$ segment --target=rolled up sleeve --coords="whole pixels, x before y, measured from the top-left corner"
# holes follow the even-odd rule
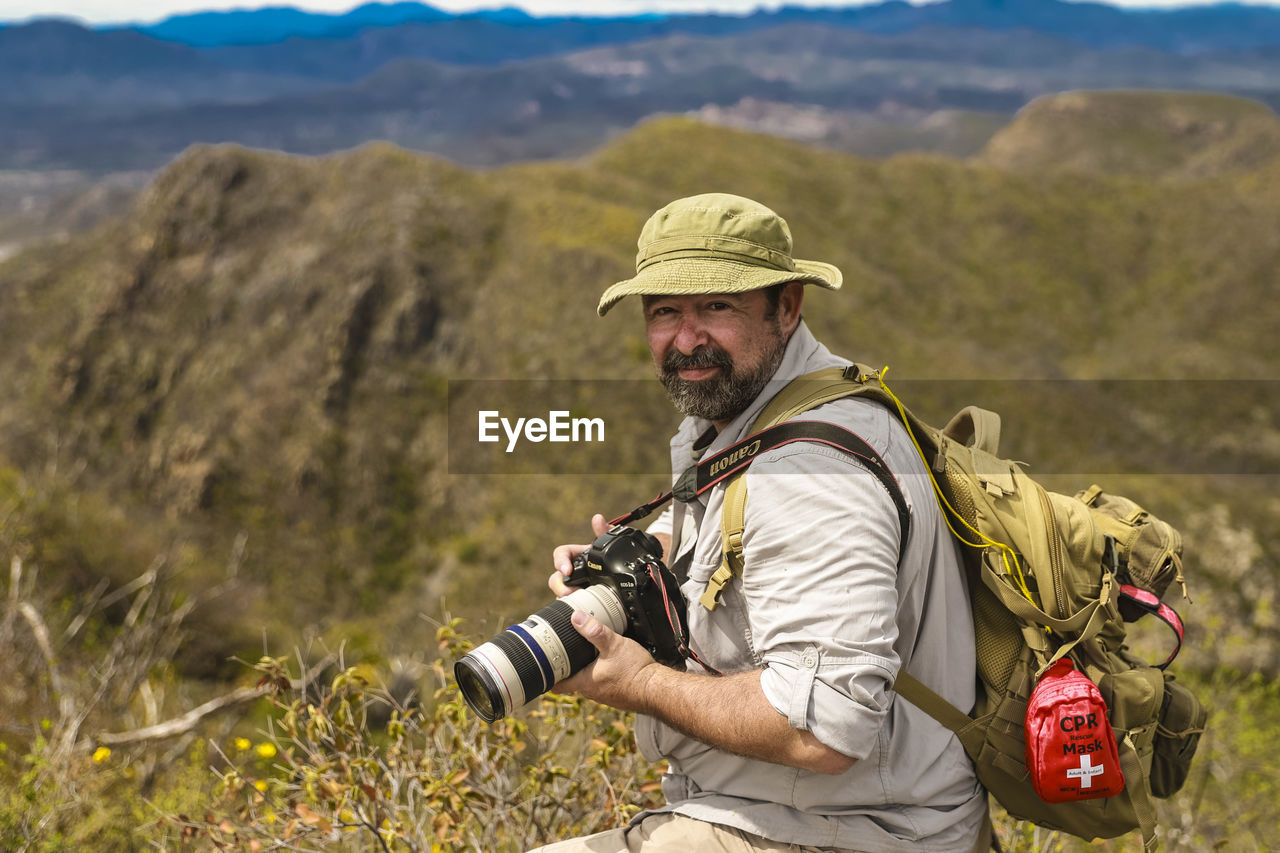
[[[752,642],[765,666],[761,681],[767,699],[796,729],[810,731],[822,744],[859,760],[871,753],[889,706],[889,691],[901,663],[895,650],[897,601],[896,578],[901,529],[895,506],[884,486],[861,465],[839,451],[813,445],[794,445],[775,450],[755,462],[746,476],[748,492],[742,588]]]

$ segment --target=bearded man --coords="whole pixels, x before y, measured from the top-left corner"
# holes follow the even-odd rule
[[[898,672],[907,671],[957,707],[972,708],[975,688],[973,629],[959,553],[935,502],[929,477],[904,428],[886,409],[870,401],[847,397],[812,409],[799,418],[836,423],[868,442],[895,477],[910,514],[906,525],[886,485],[849,452],[804,440],[761,452],[748,467],[742,573],[713,581],[722,560],[722,485],[666,510],[649,529],[662,543],[689,605],[690,645],[716,676],[694,662],[680,670],[658,664],[640,645],[579,612],[573,624],[599,651],[597,660],[556,687],[637,714],[636,739],[646,758],[669,763],[663,782],[666,807],[641,814],[627,827],[542,848],[549,851],[752,850],[826,850],[961,853],[983,847],[989,832],[986,797],[958,740],[946,728],[892,691]],[[675,201],[651,216],[640,235],[636,276],[607,288],[598,305],[601,316],[627,295],[639,296],[654,366],[673,403],[686,417],[670,444],[674,476],[747,436],[757,415],[787,382],[815,370],[848,365],[815,339],[800,316],[806,284],[837,290],[842,274],[831,264],[794,259],[790,229],[780,216],[759,203],[732,194],[705,194]],[[562,597],[571,561],[586,545],[557,547],[549,586]],[[597,537],[607,530],[603,515],[591,519]]]

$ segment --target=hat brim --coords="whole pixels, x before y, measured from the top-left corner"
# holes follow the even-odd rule
[[[618,282],[606,289],[599,302],[598,313],[602,317],[619,301],[629,295],[689,295],[746,292],[793,281],[817,285],[834,291],[842,285],[842,275],[836,266],[818,261],[794,260],[796,270],[790,271],[750,264],[722,258],[686,257],[659,262],[646,267],[633,278]]]

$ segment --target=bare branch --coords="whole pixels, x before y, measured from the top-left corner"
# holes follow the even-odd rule
[[[150,679],[143,679],[139,685],[139,692],[143,703],[145,715],[144,718],[148,726],[158,723],[159,714],[158,707],[154,691],[151,685]]]
[[[20,556],[14,555],[11,561],[9,598],[11,606],[16,605],[19,595],[19,588],[21,580],[23,563]]]
[[[263,695],[263,689],[256,687],[241,687],[232,692],[215,698],[195,708],[180,716],[166,722],[127,732],[113,733],[103,733],[97,737],[97,742],[108,746],[168,738],[188,732],[198,724],[203,718],[224,708],[253,700]]]
[[[64,631],[62,639],[64,643],[75,637],[84,625],[97,606],[103,595],[110,584],[110,580],[104,577],[99,582],[95,589],[89,594],[87,603],[82,607],[80,613],[75,617]]]
[[[242,565],[246,549],[248,537],[247,532],[241,530],[237,535],[233,543],[232,550],[227,565],[227,575],[228,579],[235,579],[238,575],[240,569]]]
[[[51,644],[47,627],[35,607],[28,602],[20,602],[19,610],[31,628],[32,633],[44,659],[49,673],[51,687],[58,703],[61,720],[65,722],[71,720],[75,715],[74,698],[66,690]]]
[[[158,555],[147,570],[128,584],[116,590],[101,601],[100,607],[105,608],[155,581],[158,571],[164,564],[166,560],[165,555]]]
[[[13,616],[17,609],[19,598],[19,589],[21,582],[23,564],[20,556],[14,555],[11,560],[9,594],[9,599],[5,614],[3,623],[0,627],[0,636],[8,645]]]
[[[51,687],[61,700],[64,695],[64,686],[51,643],[48,629],[39,613],[33,605],[25,601],[18,604],[18,609],[30,626],[32,633],[44,659],[50,675]]]

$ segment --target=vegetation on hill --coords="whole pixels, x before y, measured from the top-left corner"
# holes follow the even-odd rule
[[[1056,169],[1163,177],[1201,177],[1258,171],[1280,160],[1280,117],[1259,102],[1219,95],[1178,92],[1121,91],[1113,92],[1076,92],[1040,97],[1019,111],[1014,120],[995,134],[978,158],[1000,168],[1039,173]]]
[[[1268,746],[1276,735],[1280,509],[1274,497],[1280,458],[1274,338],[1280,247],[1280,165],[1236,158],[1256,124],[1238,120],[1195,149],[1194,158],[1232,168],[1192,170],[1150,143],[1144,133],[1107,136],[1092,168],[1031,170],[917,155],[877,162],[681,119],[652,121],[585,159],[474,172],[381,143],[317,160],[227,146],[189,149],[145,191],[129,214],[62,243],[36,247],[0,263],[0,558],[16,560],[0,625],[15,652],[0,704],[0,774],[16,795],[0,805],[0,839],[37,833],[30,849],[46,849],[107,824],[119,839],[163,814],[201,820],[212,795],[199,781],[208,763],[227,771],[258,759],[216,753],[237,737],[302,751],[262,703],[206,715],[172,737],[116,742],[110,760],[92,761],[104,735],[137,732],[258,682],[242,663],[298,649],[308,670],[358,665],[372,683],[431,664],[450,614],[477,640],[545,603],[550,548],[583,538],[591,511],[623,512],[665,484],[665,438],[677,420],[656,390],[635,305],[596,317],[600,289],[631,273],[636,235],[648,213],[680,194],[730,190],[762,200],[788,217],[799,256],[829,260],[845,271],[844,291],[809,293],[805,318],[834,351],[893,368],[889,378],[919,414],[938,423],[970,401],[1004,414],[1004,453],[1027,461],[1054,487],[1071,492],[1096,480],[1135,497],[1186,532],[1192,605],[1182,611],[1192,630],[1179,669],[1214,705],[1212,729],[1188,789],[1162,811],[1172,849],[1264,849],[1276,842]],[[472,401],[496,396],[528,416],[559,407],[606,419],[607,442],[563,453],[548,444],[511,457],[478,446]],[[254,770],[303,828],[361,806],[296,784],[303,766],[271,761]],[[97,663],[128,660],[139,626],[168,624],[182,643],[156,643],[118,686]],[[233,830],[265,815],[242,785],[238,805],[218,804]],[[1177,109],[1213,122],[1222,104],[1188,98]],[[1013,849],[1040,850],[1057,843],[1028,830]],[[314,681],[292,666],[284,676],[295,691]],[[442,749],[423,720],[421,750]],[[385,723],[368,748],[390,748]],[[108,796],[119,810],[96,813],[92,803]]]

